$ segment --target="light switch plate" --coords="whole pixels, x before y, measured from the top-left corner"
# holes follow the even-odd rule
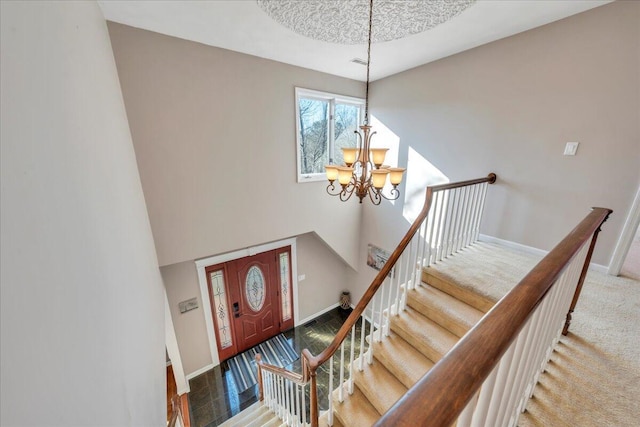
[[[565,155],[575,156],[578,148],[579,142],[567,142],[565,147],[564,154]]]

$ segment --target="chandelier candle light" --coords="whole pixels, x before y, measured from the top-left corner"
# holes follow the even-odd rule
[[[331,165],[325,166],[328,182],[327,191],[330,195],[339,196],[341,201],[347,201],[355,193],[361,202],[368,195],[372,202],[378,206],[383,198],[389,200],[397,200],[400,194],[397,187],[401,182],[405,168],[393,168],[383,164],[388,148],[370,148],[371,139],[376,132],[371,132],[368,107],[369,101],[369,76],[371,55],[373,0],[370,0],[367,63],[366,91],[365,104],[364,124],[360,126],[361,132],[355,131],[358,136],[358,142],[356,148],[342,148],[345,166]],[[388,175],[392,187],[389,197],[383,194],[382,190],[386,183]],[[337,189],[334,184],[337,179],[341,187]]]

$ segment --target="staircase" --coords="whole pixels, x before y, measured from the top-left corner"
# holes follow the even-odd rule
[[[355,372],[353,394],[344,393],[344,401],[339,403],[337,389],[333,394],[335,416],[342,425],[357,427],[371,426],[451,348],[483,315],[482,311],[453,296],[439,288],[423,282],[421,285],[407,292],[407,309],[391,319],[389,336],[381,339],[378,332],[373,337],[374,355],[370,364],[365,361],[363,370]]]
[[[302,374],[258,362],[262,403],[253,408],[254,416],[240,415],[224,425],[278,425],[278,421],[264,411],[273,412],[288,425],[305,425],[370,426],[379,421],[380,425],[399,425],[478,426],[516,425],[561,333],[567,333],[600,228],[612,210],[596,207],[539,263],[539,257],[478,241],[479,231],[487,188],[496,181],[495,173],[483,178],[427,187],[424,207],[331,342],[320,354],[313,355],[306,349],[302,351]],[[328,370],[329,410],[321,413],[318,403],[318,374]],[[356,322],[366,320],[368,325],[356,334]]]
[[[334,416],[332,425],[355,427],[372,425],[434,365],[472,327],[479,321],[486,311],[538,261],[539,257],[490,243],[479,242],[454,256],[424,269],[421,284],[406,292],[406,309],[398,315],[392,314],[388,336],[377,330],[365,338],[369,344],[373,338],[373,356],[369,364],[367,353],[353,361],[358,368],[363,359],[363,370],[354,369],[354,381],[353,392],[349,393],[348,384],[344,384],[343,403],[339,401],[339,389],[332,392]],[[223,426],[277,426],[285,424],[259,402],[223,424]],[[320,425],[327,425],[328,414],[324,413],[320,419]]]

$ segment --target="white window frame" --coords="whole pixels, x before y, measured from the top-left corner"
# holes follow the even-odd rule
[[[362,123],[364,114],[365,100],[361,98],[347,96],[314,90],[296,87],[295,92],[296,128],[296,152],[297,174],[297,182],[300,183],[320,181],[326,180],[326,175],[324,171],[319,173],[305,174],[301,174],[301,143],[300,139],[301,135],[300,122],[300,111],[299,104],[300,98],[307,98],[316,99],[329,102],[329,128],[328,132],[329,138],[328,144],[329,158],[332,159],[334,155],[334,142],[335,116],[334,112],[336,103],[360,106],[358,122]]]

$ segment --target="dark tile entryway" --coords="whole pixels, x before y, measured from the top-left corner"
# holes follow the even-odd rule
[[[195,427],[212,427],[217,426],[257,401],[257,385],[239,394],[235,382],[225,361],[221,365],[189,381],[191,391],[188,396],[191,415],[191,424]],[[328,346],[350,313],[337,308],[303,325],[283,333],[298,354],[305,348],[309,349],[315,356]],[[328,375],[319,372],[318,377],[319,406],[324,409],[327,407]],[[301,373],[300,359],[287,368]],[[355,335],[359,338],[360,322],[357,323]],[[338,361],[336,359],[333,364],[337,368]],[[350,340],[345,340],[348,347]],[[345,355],[349,354],[346,348]]]

